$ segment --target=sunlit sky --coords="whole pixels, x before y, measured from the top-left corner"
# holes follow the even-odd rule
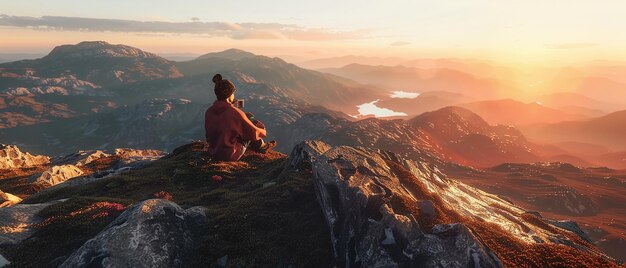
[[[479,58],[507,61],[551,61],[626,60],[626,15],[626,1],[609,0],[597,1],[568,0],[564,1],[531,0],[521,1],[414,0],[370,1],[343,0],[339,1],[219,1],[193,0],[166,1],[162,0],[92,0],[86,1],[64,0],[22,0],[18,1],[2,1],[0,12],[0,53],[46,53],[56,45],[91,40],[100,40],[131,45],[156,53],[188,53],[199,54],[235,47],[270,56],[283,56],[293,61],[345,55],[416,58],[439,57]]]

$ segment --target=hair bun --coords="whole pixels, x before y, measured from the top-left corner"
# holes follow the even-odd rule
[[[222,78],[221,74],[216,74],[212,79],[213,82],[216,83],[222,80]]]

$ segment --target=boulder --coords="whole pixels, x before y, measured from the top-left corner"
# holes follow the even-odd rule
[[[22,200],[21,198],[16,196],[9,193],[6,193],[0,190],[0,208],[5,207],[11,206],[17,204],[21,202]]]
[[[60,267],[189,267],[194,257],[198,256],[193,252],[197,245],[198,232],[206,220],[206,216],[203,207],[193,207],[186,210],[174,203],[163,199],[151,199],[135,204],[127,209],[107,227],[93,238],[87,241],[64,262]]]
[[[21,151],[18,147],[14,145],[10,145],[0,144],[0,169],[10,169],[27,168],[42,165],[48,164],[50,162],[50,158],[48,156],[38,155],[32,155],[29,153],[25,153]]]
[[[76,166],[69,164],[71,165],[66,165],[54,166],[45,171],[41,173],[32,175],[30,178],[30,182],[33,183],[45,184],[51,186],[64,182],[67,180],[83,175],[84,173],[81,169]]]

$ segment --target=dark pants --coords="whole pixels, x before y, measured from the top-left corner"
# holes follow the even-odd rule
[[[260,150],[264,143],[263,139],[253,140],[245,140],[239,139],[239,143],[243,145],[243,149],[240,154],[240,155],[237,156],[237,161],[242,157],[247,149],[249,149],[256,152],[260,152]],[[264,124],[258,120],[252,120],[252,121],[256,126],[261,128],[265,128]]]

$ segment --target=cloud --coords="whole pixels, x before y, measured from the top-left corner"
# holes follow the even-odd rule
[[[411,44],[410,42],[402,41],[397,41],[392,43],[391,42],[390,46],[405,46]]]
[[[420,94],[421,93],[413,92],[397,91],[393,91],[391,95],[389,96],[392,98],[405,98],[412,99],[417,98]]]
[[[552,44],[546,45],[550,48],[553,49],[577,49],[588,48],[596,46],[598,46],[598,44],[594,43],[583,42],[579,42],[577,43],[564,43]]]
[[[4,26],[49,31],[72,31],[136,33],[151,34],[192,34],[213,37],[228,37],[234,39],[285,39],[305,41],[322,41],[339,40],[360,39],[368,37],[367,33],[362,31],[348,32],[340,32],[322,28],[307,28],[292,24],[270,23],[242,23],[220,22],[203,22],[194,18],[188,22],[146,21],[74,17],[52,16],[33,17],[25,16],[13,16],[0,14],[0,26]]]

